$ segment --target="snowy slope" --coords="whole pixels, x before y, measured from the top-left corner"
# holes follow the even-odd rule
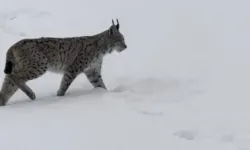
[[[121,31],[124,35],[128,46],[127,50],[121,53],[114,53],[104,58],[103,77],[109,91],[94,90],[84,75],[78,77],[73,83],[64,97],[56,97],[56,92],[59,87],[61,75],[49,73],[27,84],[36,92],[37,100],[32,102],[19,90],[6,106],[0,108],[0,144],[1,150],[126,150],[250,150],[250,121],[249,98],[250,74],[249,67],[250,15],[249,6],[250,2],[242,0],[212,0],[208,1],[188,0],[166,1],[162,0],[150,1],[136,0],[119,1],[111,0],[102,1],[92,0],[67,0],[63,1],[55,0],[51,1],[47,0],[0,0],[0,70],[4,69],[5,55],[8,48],[15,42],[23,38],[46,36],[63,37],[68,36],[91,35],[107,29],[111,24],[111,19],[119,18],[121,26]],[[4,73],[0,73],[0,84],[4,77]]]

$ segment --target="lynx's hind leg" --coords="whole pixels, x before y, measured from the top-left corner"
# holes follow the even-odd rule
[[[35,94],[31,89],[30,87],[26,85],[25,80],[23,80],[19,78],[12,75],[9,75],[9,79],[23,91],[31,100],[34,100],[36,98]]]
[[[48,60],[43,53],[42,53],[38,51],[34,50],[30,53],[25,53],[19,52],[21,51],[16,52],[16,57],[18,61],[16,62],[11,62],[15,64],[14,67],[11,72],[8,75],[9,80],[13,83],[19,88],[32,100],[33,100],[36,98],[35,94],[32,90],[27,84],[25,83],[31,80],[35,79],[45,74],[48,68]]]
[[[27,60],[23,62],[26,62],[22,67],[18,69],[13,71],[13,72],[10,76],[11,80],[28,96],[31,100],[34,100],[36,98],[34,93],[28,85],[26,85],[26,82],[37,78],[45,74],[48,68],[48,63],[47,59],[41,59],[43,60],[36,59],[32,59],[34,60]]]
[[[3,83],[2,88],[0,92],[0,106],[2,106],[6,105],[6,104],[11,96],[15,94],[14,93],[18,90],[18,86],[11,81],[8,76],[9,75],[6,75],[4,80]]]

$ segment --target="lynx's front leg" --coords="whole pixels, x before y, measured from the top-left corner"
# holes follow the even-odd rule
[[[101,69],[99,68],[94,68],[92,69],[91,69],[87,72],[85,73],[89,81],[93,86],[95,88],[100,87],[106,90],[107,90],[107,89],[103,81],[101,74]]]
[[[64,96],[69,87],[76,77],[77,75],[77,73],[71,71],[67,71],[64,75],[61,81],[61,84],[59,90],[57,92],[57,96]]]

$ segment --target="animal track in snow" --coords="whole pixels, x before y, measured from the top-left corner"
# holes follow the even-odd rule
[[[200,139],[205,136],[202,135],[202,134],[197,131],[193,130],[182,130],[175,132],[173,135],[179,138],[187,140],[193,140]]]

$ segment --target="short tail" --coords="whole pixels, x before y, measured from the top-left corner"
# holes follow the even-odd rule
[[[11,50],[10,49],[7,53],[6,61],[5,66],[4,73],[7,74],[11,74],[13,66],[13,55]]]
[[[6,74],[10,74],[12,72],[12,68],[13,66],[11,61],[6,61],[4,72]]]

